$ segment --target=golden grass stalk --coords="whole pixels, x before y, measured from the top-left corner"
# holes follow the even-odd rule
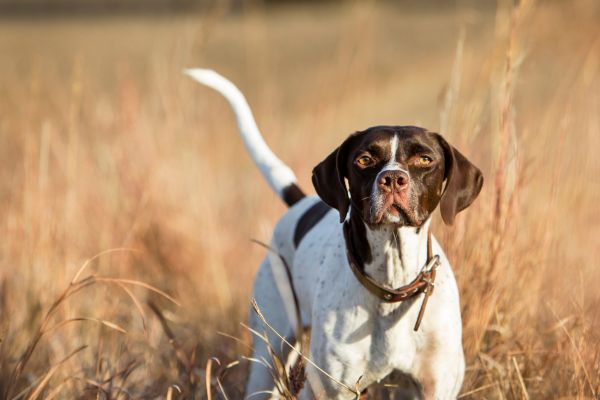
[[[53,326],[49,326],[53,316],[61,305],[63,305],[70,297],[84,289],[96,283],[101,282],[115,283],[118,287],[124,284],[130,284],[143,287],[160,295],[173,303],[178,304],[173,298],[162,291],[154,287],[143,282],[127,279],[106,278],[94,275],[79,279],[82,273],[88,266],[90,262],[98,257],[98,255],[87,260],[77,272],[65,290],[57,298],[46,313],[39,327],[36,332],[32,337],[26,349],[20,357],[9,377],[4,395],[5,398],[12,399],[12,395],[17,386],[25,368],[33,353],[38,346],[42,338],[64,326],[76,322],[89,321],[98,323],[116,331],[126,334],[126,330],[115,323],[106,320],[89,317],[81,317],[71,318],[57,322]],[[33,399],[37,398],[61,365],[88,346],[81,346],[66,357],[56,364],[46,373],[41,381],[28,398]],[[111,250],[107,252],[99,253],[102,255],[115,251]],[[132,293],[128,292],[131,298],[135,299]],[[135,300],[134,304],[139,304],[139,301]]]
[[[251,304],[253,309],[264,325],[280,339],[286,345],[293,351],[297,353],[300,357],[314,368],[321,374],[330,380],[351,393],[356,396],[357,400],[360,396],[360,391],[336,379],[316,364],[308,357],[298,350],[295,346],[288,342],[286,338],[274,329],[268,322],[262,313],[255,299],[251,299]],[[287,376],[283,367],[285,363],[275,357],[273,357],[276,361],[276,370],[280,372],[277,376]],[[263,338],[268,341],[266,336],[262,335]],[[287,385],[284,392],[288,392]],[[316,384],[311,381],[310,384]]]

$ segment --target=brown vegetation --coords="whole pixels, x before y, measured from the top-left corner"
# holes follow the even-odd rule
[[[235,81],[247,95],[268,143],[296,172],[304,189],[311,190],[309,170],[351,131],[377,124],[416,124],[441,132],[485,171],[486,183],[480,199],[448,229],[437,215],[433,226],[453,265],[460,285],[467,370],[461,398],[596,398],[600,392],[600,271],[598,264],[600,225],[600,162],[596,154],[600,144],[600,8],[595,1],[544,2],[512,9],[506,3],[423,8],[364,2],[260,9],[227,18],[218,12],[206,17],[140,17],[89,19],[1,20],[0,35],[0,392],[11,398],[195,398],[240,397],[247,366],[249,332],[239,323],[246,320],[252,277],[265,250],[249,242],[251,238],[268,241],[272,226],[285,207],[268,189],[242,148],[230,111],[222,98],[181,75],[183,67],[211,66]]]

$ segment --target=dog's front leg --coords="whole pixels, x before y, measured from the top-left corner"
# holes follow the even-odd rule
[[[318,367],[307,364],[306,368],[307,374],[307,383],[300,396],[300,400],[319,399],[346,400],[356,398],[357,383],[361,380],[361,376],[367,366],[354,363],[356,358],[365,358],[357,356],[360,352],[361,345],[347,345],[337,342],[323,333],[313,325],[311,339],[311,359]],[[360,382],[362,387],[365,382]]]
[[[433,339],[434,343],[429,343],[428,348],[433,350],[425,351],[418,359],[417,368],[414,374],[422,386],[423,390],[424,399],[429,400],[437,400],[456,399],[461,388],[464,376],[465,362],[461,343],[450,343],[447,341]]]
[[[255,333],[267,335],[268,340],[253,334],[253,360],[250,364],[250,372],[246,388],[246,397],[255,400],[268,399],[272,397],[270,393],[274,390],[275,383],[268,364],[272,356],[279,358],[283,363],[287,363],[290,348],[282,343],[281,339],[273,332],[266,328],[262,320],[258,317],[257,313],[250,310],[250,326]],[[284,301],[278,290],[270,261],[266,258],[262,263],[258,271],[253,290],[253,295],[264,317],[277,332],[286,337],[289,342],[293,341],[293,329],[289,322],[288,315],[284,306]]]

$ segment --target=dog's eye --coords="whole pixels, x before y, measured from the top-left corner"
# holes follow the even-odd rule
[[[414,163],[419,166],[427,166],[433,161],[431,157],[424,155],[422,155],[415,159],[416,162]]]
[[[362,167],[366,167],[372,164],[373,163],[373,159],[370,157],[366,155],[362,155],[364,156],[359,157],[356,161],[357,164]]]

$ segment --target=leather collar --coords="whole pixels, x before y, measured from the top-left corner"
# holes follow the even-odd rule
[[[355,257],[351,238],[350,237],[350,226],[348,221],[346,221],[343,228],[347,249],[347,256],[349,263],[351,269],[358,281],[372,294],[381,300],[388,303],[392,303],[404,301],[411,299],[423,293],[424,296],[414,328],[415,332],[419,329],[428,300],[433,292],[436,275],[436,270],[439,265],[439,255],[433,255],[432,248],[432,242],[431,231],[428,235],[427,246],[427,263],[414,280],[408,284],[395,289],[386,288],[377,282],[364,272],[364,266],[360,266]]]

